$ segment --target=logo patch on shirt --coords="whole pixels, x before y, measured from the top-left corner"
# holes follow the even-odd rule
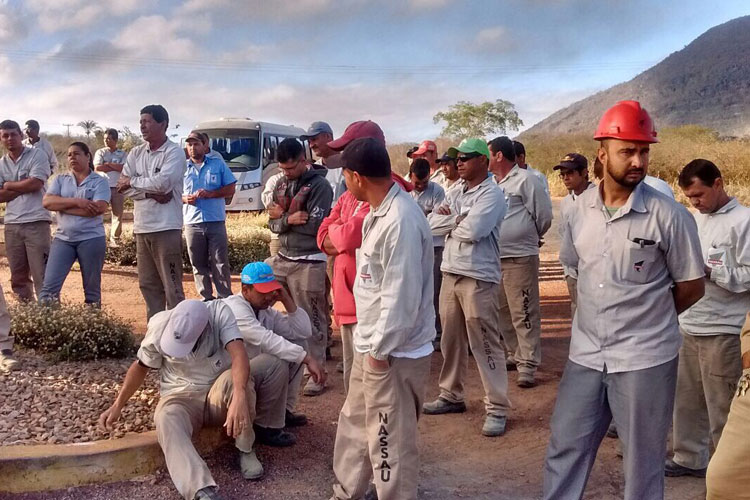
[[[365,264],[361,267],[360,274],[360,278],[362,282],[366,283],[370,283],[372,282],[372,278],[369,267],[369,264]]]
[[[725,251],[719,251],[710,253],[709,254],[707,260],[707,264],[712,267],[717,266],[724,266]]]
[[[634,263],[634,270],[637,272],[641,272],[643,269],[644,265],[644,261],[642,260]]]

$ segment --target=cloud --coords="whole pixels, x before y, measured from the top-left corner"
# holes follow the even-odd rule
[[[255,0],[239,3],[232,0],[187,0],[180,9],[189,12],[202,12],[222,10],[222,15],[231,14],[234,19],[240,18],[245,19],[250,18],[255,19],[259,18],[283,20],[283,19],[305,17],[324,13],[337,6],[333,0],[277,0],[273,1],[261,0]],[[343,4],[345,8],[350,4],[361,3],[361,0],[339,0],[338,4]]]
[[[503,26],[494,26],[496,27],[486,28],[479,31],[471,42],[469,42],[467,48],[473,52],[492,55],[511,52],[517,50],[517,43],[513,35],[510,30]]]
[[[409,0],[410,7],[416,10],[423,9],[437,9],[445,7],[453,1],[451,0]]]
[[[202,52],[193,40],[185,36],[180,36],[180,30],[188,27],[174,20],[169,20],[160,15],[141,16],[124,28],[113,40],[113,46],[132,57],[153,61],[157,59],[180,60],[189,60]]]
[[[25,21],[18,11],[7,7],[0,3],[0,43],[8,43],[25,37],[27,33],[27,26]]]
[[[101,20],[108,17],[118,17],[134,13],[151,4],[146,0],[118,0],[114,2],[91,2],[87,0],[26,0],[25,4],[33,13],[37,14],[37,21],[40,28],[44,31],[49,33],[64,30],[88,27]]]

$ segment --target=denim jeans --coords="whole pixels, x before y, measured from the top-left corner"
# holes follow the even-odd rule
[[[106,237],[102,236],[81,241],[73,242],[65,241],[55,237],[52,242],[42,289],[39,298],[40,303],[58,301],[60,292],[73,264],[77,259],[80,265],[86,303],[99,305],[101,301],[101,277],[106,251]]]

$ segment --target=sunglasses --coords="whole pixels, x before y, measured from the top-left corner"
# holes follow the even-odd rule
[[[478,153],[469,153],[467,154],[461,155],[457,157],[458,162],[462,162],[465,163],[471,160],[480,156],[482,155]]]

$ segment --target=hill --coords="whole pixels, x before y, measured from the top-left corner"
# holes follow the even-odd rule
[[[723,136],[750,136],[750,16],[745,16],[712,28],[681,50],[670,55],[664,60],[630,80],[593,95],[556,112],[524,132],[521,136],[572,133],[593,133],[598,120],[605,110],[618,100],[633,99],[640,101],[654,118],[658,129],[694,124],[716,130]]]

